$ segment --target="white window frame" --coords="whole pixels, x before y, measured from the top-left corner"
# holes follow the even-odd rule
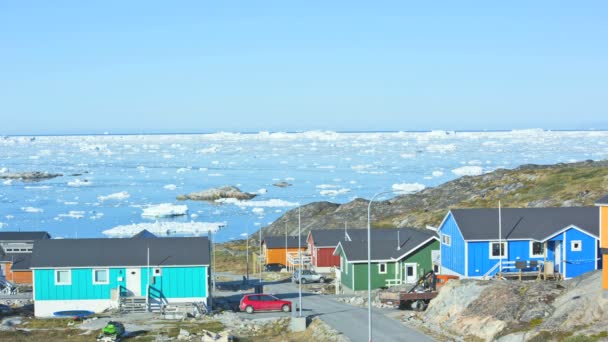
[[[381,274],[387,274],[387,263],[379,263],[378,266],[378,273]],[[384,265],[384,273],[382,270],[382,265]]]
[[[70,269],[56,269],[58,270],[54,270],[54,285],[59,286],[68,286],[72,285],[72,279],[71,274],[72,276],[72,270]],[[58,272],[68,272],[68,282],[64,283],[60,283],[56,280],[58,280],[57,274],[58,276]]]
[[[541,258],[545,256],[545,251],[544,249],[545,247],[543,242],[534,241],[530,241],[529,246],[529,254],[530,258]],[[540,243],[543,247],[543,253],[541,254],[534,254],[533,251],[533,247],[534,243]]]
[[[442,244],[446,245],[447,246],[451,246],[451,235],[445,234],[442,233],[442,241],[441,239]],[[446,244],[445,239],[447,237],[448,242]]]
[[[572,240],[570,241],[571,247],[571,251],[576,252],[581,252],[582,250],[582,240]],[[575,248],[574,244],[578,243],[578,248]]]
[[[508,245],[507,241],[490,241],[489,244],[489,258],[492,259],[508,259]],[[504,245],[503,252],[504,250],[504,254],[501,258],[501,256],[493,256],[492,252],[493,248],[493,244],[502,244]]]
[[[348,274],[348,271],[349,267],[347,261],[346,263],[346,258],[345,260],[342,256],[341,258],[341,262],[343,258],[344,260],[344,270],[343,270],[345,274]]]
[[[96,268],[92,270],[92,283],[95,285],[105,285],[109,284],[110,273],[108,268]],[[105,271],[107,275],[106,280],[107,281],[99,282],[101,281],[96,281],[95,277],[95,273],[98,271]]]

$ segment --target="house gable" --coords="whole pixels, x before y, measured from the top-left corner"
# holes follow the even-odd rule
[[[440,243],[441,255],[441,262],[442,272],[447,273],[455,273],[461,276],[466,275],[466,258],[467,260],[466,242],[463,237],[451,211],[446,216],[438,230]],[[447,237],[443,238],[445,234]],[[449,243],[445,240],[448,239]]]

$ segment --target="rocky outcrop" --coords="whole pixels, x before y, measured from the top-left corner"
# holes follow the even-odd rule
[[[293,185],[289,183],[284,181],[282,181],[280,182],[274,183],[273,186],[281,188],[283,188],[288,187]]]
[[[541,340],[551,340],[560,336],[567,336],[571,334],[594,335],[601,333],[608,323],[608,299],[603,298],[601,286],[601,271],[589,273],[578,278],[562,282],[546,281],[527,281],[523,282],[496,280],[487,281],[475,280],[450,281],[440,291],[439,295],[432,300],[427,310],[415,317],[409,324],[420,325],[433,331],[442,332],[467,340],[502,341],[524,341],[539,336]]]
[[[397,196],[389,200],[373,202],[371,211],[372,227],[403,227],[410,226],[423,228],[427,225],[438,226],[449,209],[456,208],[485,207],[496,207],[499,199],[504,207],[532,207],[593,205],[594,201],[608,193],[608,161],[586,161],[577,163],[549,165],[524,165],[513,170],[499,169],[493,172],[477,176],[464,176],[432,188],[427,188],[417,193]],[[355,228],[367,227],[367,212],[368,200],[359,198],[344,204],[317,202],[302,207],[301,221],[304,233],[311,229],[332,229],[348,227]],[[290,234],[296,233],[298,212],[297,208],[289,211],[270,225],[264,228],[264,232],[269,235],[284,234],[286,224]]]
[[[0,173],[0,179],[20,180],[26,182],[32,182],[45,180],[63,176],[63,174],[58,174],[43,172],[36,171],[32,172],[6,172]]]
[[[255,197],[257,195],[252,193],[242,192],[239,188],[232,186],[222,186],[224,187],[208,189],[203,191],[182,195],[177,196],[177,200],[184,200],[207,201],[214,201],[220,199],[228,198],[232,198],[240,200],[249,200]]]

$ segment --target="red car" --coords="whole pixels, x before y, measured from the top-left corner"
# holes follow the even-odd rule
[[[240,311],[244,311],[251,314],[256,311],[276,311],[291,312],[291,301],[281,300],[273,296],[266,294],[247,294],[241,299],[239,307]]]

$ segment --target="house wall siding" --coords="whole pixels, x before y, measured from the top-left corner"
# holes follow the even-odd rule
[[[316,254],[315,261],[314,265],[318,267],[339,267],[340,263],[340,257],[332,255],[335,248],[316,248],[317,253]]]
[[[563,233],[565,236],[566,243],[564,247],[565,248],[566,278],[576,277],[588,272],[595,270],[596,266],[596,253],[598,246],[596,239],[578,230],[571,228]],[[577,252],[572,250],[572,241],[576,240],[580,240],[582,244],[582,250]]]
[[[150,275],[148,276],[147,268],[143,268],[141,274],[142,294],[146,294],[147,285],[150,279],[152,289],[151,294],[154,298],[159,290],[164,298],[180,298],[203,297],[207,297],[207,267],[203,266],[197,267],[173,267],[161,268],[161,275],[156,277],[152,275],[154,269],[150,267]]]
[[[451,246],[444,245],[443,243],[440,244],[441,250],[441,266],[449,269],[462,275],[465,275],[465,242],[458,226],[451,213],[450,212],[439,229],[439,233],[440,242],[442,239],[441,235],[444,234],[450,235],[451,239]]]
[[[38,269],[34,270],[35,281],[34,286],[35,300],[81,300],[110,299],[111,289],[115,289],[119,286],[125,286],[125,272],[124,268],[111,268],[109,273],[109,284],[93,284],[92,268],[84,268],[80,269],[71,269],[71,285],[55,285],[55,273],[53,269]],[[116,279],[122,277],[121,283]]]
[[[298,248],[288,248],[286,252],[285,248],[267,248],[266,251],[266,264],[275,263],[280,263],[287,266],[286,253],[296,252],[298,251]],[[303,244],[301,250],[306,250],[306,245]]]
[[[401,269],[400,278],[404,280],[403,264],[408,263],[416,263],[417,265],[418,279],[427,272],[432,270],[432,250],[440,250],[440,245],[439,241],[433,240],[420,248],[417,252],[408,256],[400,261]]]
[[[379,274],[379,263],[373,262],[371,264],[371,288],[375,289],[386,286],[386,279],[395,279],[396,275],[397,263],[393,262],[387,263],[387,270],[386,274]],[[352,265],[352,269],[354,273],[355,283],[353,290],[357,291],[368,290],[368,279],[367,275],[368,265],[367,263],[357,263]]]

